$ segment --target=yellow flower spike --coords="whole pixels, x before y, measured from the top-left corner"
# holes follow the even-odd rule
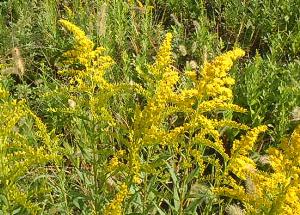
[[[26,105],[24,100],[10,100],[8,96],[8,92],[4,92],[7,94],[7,98],[1,98],[0,107],[0,153],[1,157],[0,162],[1,169],[0,174],[0,180],[2,185],[1,190],[2,194],[6,196],[8,202],[12,205],[18,205],[24,207],[31,214],[37,214],[41,209],[38,203],[31,198],[32,196],[31,191],[21,184],[20,179],[29,180],[31,177],[29,173],[39,174],[41,169],[45,169],[45,165],[51,162],[59,161],[60,157],[57,153],[58,147],[56,144],[56,139],[50,139],[50,136],[45,125]],[[33,119],[32,123],[31,134],[38,143],[39,144],[33,144],[24,133],[19,131],[19,122],[24,120],[25,122],[29,119]],[[44,187],[36,187],[35,192],[43,192]]]
[[[109,172],[113,172],[119,165],[119,161],[118,157],[114,156],[110,161],[109,164],[108,168],[107,168]]]
[[[234,154],[247,155],[249,151],[253,149],[254,144],[257,139],[259,134],[266,131],[267,130],[267,126],[263,125],[264,126],[259,126],[247,132],[247,134],[240,139],[242,140],[235,140],[233,143],[231,154]]]
[[[211,96],[215,98],[219,98],[224,101],[232,99],[232,93],[228,86],[234,85],[234,79],[228,77],[228,72],[233,65],[233,61],[245,55],[245,53],[241,48],[236,48],[233,50],[228,52],[217,57],[211,62],[207,62],[205,63],[201,72],[201,80],[198,82],[196,82],[196,88],[198,89],[200,99],[204,96]],[[189,76],[193,75],[190,71],[188,74]]]
[[[245,180],[248,173],[251,172],[256,169],[256,165],[254,161],[248,157],[249,153],[253,148],[254,144],[257,139],[259,134],[267,130],[267,126],[259,126],[247,132],[246,136],[242,136],[241,140],[235,140],[232,147],[231,152],[232,157],[231,158],[228,167],[231,170],[240,178]]]
[[[153,66],[150,67],[150,71],[151,71],[153,75],[158,76],[162,74],[164,67],[170,67],[170,66],[172,62],[172,43],[171,45],[172,39],[172,35],[171,33],[167,33],[163,42],[159,49],[158,53],[157,54],[156,60]]]
[[[118,88],[118,86],[111,84],[105,80],[104,76],[106,70],[112,67],[115,62],[110,56],[102,55],[106,48],[100,47],[94,48],[94,44],[85,34],[80,28],[66,20],[60,20],[60,22],[68,31],[72,32],[75,38],[75,44],[73,49],[65,52],[64,56],[68,59],[63,63],[71,65],[70,64],[78,63],[85,67],[81,70],[65,69],[59,74],[72,75],[74,76],[70,81],[70,83],[75,85],[73,89],[77,88],[78,91],[94,94],[95,89],[99,88],[104,91],[111,92]]]
[[[212,100],[205,101],[199,104],[198,108],[200,112],[207,112],[219,110],[231,110],[237,112],[243,113],[247,110],[237,105],[229,103],[225,103],[222,99],[214,99]]]
[[[67,62],[72,63],[74,63],[74,61],[78,61],[83,65],[87,66],[88,67],[91,63],[92,59],[90,55],[93,53],[94,44],[86,35],[83,30],[82,30],[78,27],[72,23],[66,20],[61,19],[59,21],[62,25],[65,28],[73,34],[75,38],[75,42],[74,49],[66,52],[64,54],[65,57],[68,58]]]
[[[5,99],[9,96],[9,92],[5,90],[5,89],[1,87],[1,84],[0,87],[0,99]]]
[[[114,199],[105,207],[104,211],[104,215],[122,215],[123,213],[122,206],[124,199],[128,196],[129,192],[128,188],[126,184],[121,184],[120,187],[119,191],[116,195]]]
[[[246,209],[248,214],[260,214],[264,211],[269,213],[282,215],[291,214],[300,214],[300,182],[299,178],[300,170],[300,164],[299,162],[300,152],[293,148],[299,145],[300,126],[297,127],[289,139],[284,140],[279,147],[272,147],[267,150],[268,156],[268,162],[274,171],[270,172],[266,172],[256,169],[255,164],[251,158],[250,160],[248,151],[252,148],[252,142],[256,139],[258,134],[267,128],[263,126],[260,126],[251,130],[247,133],[246,137],[242,138],[240,143],[234,147],[235,154],[231,159],[228,168],[232,170],[233,173],[241,179],[245,180],[246,190],[242,193],[233,197],[242,201]],[[235,192],[236,188],[217,188],[216,192],[221,195],[230,196]],[[222,189],[223,194],[220,193]],[[243,198],[244,195],[247,198]]]
[[[77,47],[75,49],[79,51],[82,49],[87,50],[92,50],[94,46],[94,43],[88,38],[86,36],[85,32],[78,27],[72,23],[66,20],[62,19],[58,21],[69,31],[72,32],[75,38],[76,44]]]

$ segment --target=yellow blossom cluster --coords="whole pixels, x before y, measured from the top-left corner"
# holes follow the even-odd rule
[[[283,141],[279,148],[272,147],[268,149],[268,159],[267,163],[272,167],[272,171],[263,171],[258,169],[254,161],[249,158],[249,151],[258,134],[266,129],[266,128],[262,126],[249,131],[247,137],[243,137],[240,141],[235,141],[233,148],[233,158],[229,161],[228,169],[235,173],[239,178],[245,180],[245,186],[238,185],[234,179],[231,183],[224,183],[232,187],[219,187],[214,190],[217,195],[224,195],[242,201],[246,210],[247,214],[278,214],[282,215],[289,214],[300,214],[300,181],[299,177],[300,173],[300,153],[299,149],[300,141],[300,126],[297,127],[290,138]],[[227,175],[227,180],[231,177]]]
[[[267,130],[267,126],[259,126],[247,132],[246,136],[242,136],[241,140],[235,140],[232,147],[231,152],[231,157],[228,165],[228,169],[232,171],[240,178],[245,180],[248,172],[250,171],[254,171],[256,167],[255,163],[250,157],[249,159],[249,155],[254,146],[259,134],[266,131]]]
[[[232,92],[229,87],[235,83],[234,79],[228,76],[229,71],[233,65],[233,61],[245,55],[245,52],[239,48],[235,48],[235,49],[217,57],[213,61],[209,63],[205,63],[202,70],[201,74],[202,78],[196,87],[200,93],[204,96],[210,96],[225,101],[232,99]]]
[[[221,186],[215,189],[215,193],[221,195],[226,195],[240,200],[243,202],[247,212],[252,213],[258,213],[263,211],[267,208],[272,208],[274,204],[282,194],[282,187],[290,190],[283,195],[285,199],[282,207],[278,205],[273,209],[269,209],[277,211],[277,207],[285,213],[289,211],[297,211],[298,204],[296,203],[298,200],[297,192],[299,187],[293,186],[291,181],[298,179],[298,169],[295,167],[297,162],[293,162],[279,154],[279,150],[271,149],[268,153],[275,153],[277,161],[272,161],[275,170],[278,169],[275,173],[267,173],[257,169],[256,163],[250,156],[259,135],[267,130],[267,126],[260,126],[250,129],[246,126],[230,120],[222,120],[210,117],[209,118],[204,114],[222,110],[228,110],[238,112],[245,112],[245,109],[230,103],[232,96],[232,92],[230,86],[234,84],[234,80],[227,75],[233,64],[233,61],[245,54],[243,50],[237,48],[218,57],[210,63],[206,63],[200,73],[199,79],[191,72],[187,73],[193,81],[194,87],[190,89],[177,89],[176,86],[180,79],[178,72],[165,62],[172,63],[171,56],[170,36],[167,36],[162,46],[159,50],[157,61],[150,67],[150,73],[155,74],[156,78],[153,91],[147,97],[148,101],[147,105],[142,109],[138,109],[135,118],[135,131],[133,136],[139,139],[138,144],[141,147],[153,144],[168,145],[175,148],[179,147],[179,143],[187,133],[194,133],[193,137],[189,139],[189,147],[196,146],[203,146],[211,148],[221,155],[226,164],[226,169],[222,176],[219,175],[219,183],[227,186]],[[226,127],[230,127],[245,130],[248,132],[238,140],[234,140],[229,155],[226,151],[220,130]],[[179,125],[170,130],[165,126],[167,117],[178,112],[186,113],[186,119]],[[295,159],[297,150],[296,145],[285,147],[291,149],[288,154]],[[186,156],[182,160],[182,167],[190,168],[192,166],[185,162],[191,162],[193,159]],[[297,171],[291,176],[287,177],[283,172],[290,163],[292,171]],[[201,166],[202,161],[201,157],[193,151],[194,156]],[[300,138],[294,133],[291,142],[296,142]],[[263,195],[268,194],[277,198],[270,200]],[[239,179],[245,182],[245,186],[240,185]],[[239,180],[233,178],[229,173],[233,173]],[[186,149],[175,149],[176,152]]]
[[[229,88],[235,81],[227,75],[233,64],[233,61],[244,55],[244,51],[238,48],[235,49],[218,57],[210,63],[206,63],[201,73],[201,78],[197,80],[195,72],[187,72],[193,82],[193,88],[177,88],[177,85],[180,81],[180,74],[171,65],[172,61],[172,54],[171,43],[172,35],[168,32],[157,54],[156,61],[148,67],[149,74],[141,74],[143,71],[138,71],[140,75],[148,85],[144,90],[148,94],[144,94],[147,100],[147,104],[143,107],[137,107],[135,112],[132,136],[134,145],[134,149],[132,155],[133,163],[141,162],[138,158],[140,150],[144,147],[155,145],[168,145],[179,153],[179,143],[183,141],[187,134],[195,134],[189,141],[190,147],[197,146],[204,146],[213,149],[221,155],[225,160],[229,159],[224,147],[220,130],[226,127],[248,130],[249,128],[246,126],[230,120],[220,120],[216,118],[209,118],[204,115],[208,112],[225,111],[245,112],[245,110],[237,105],[230,103],[231,95],[231,89]],[[177,113],[182,113],[186,115],[186,119],[182,120],[181,124],[170,129],[167,121],[168,117],[176,116]],[[183,166],[191,166],[193,165],[185,162],[191,162],[194,156],[190,157],[185,157]],[[141,169],[139,164],[136,171]],[[181,143],[182,150],[185,150],[183,145]],[[201,160],[198,154],[197,160]]]
[[[150,73],[155,75],[157,82],[155,85],[155,89],[152,95],[143,111],[136,114],[136,122],[142,121],[143,127],[146,128],[145,134],[150,132],[149,136],[161,136],[159,135],[153,135],[161,133],[161,135],[165,136],[164,132],[160,130],[161,126],[160,126],[166,115],[176,111],[184,111],[182,112],[190,111],[196,115],[200,112],[205,112],[218,110],[231,110],[239,112],[245,112],[245,110],[236,105],[224,102],[224,98],[215,95],[212,100],[208,98],[198,104],[198,108],[196,111],[190,108],[196,103],[195,99],[201,100],[204,92],[206,93],[210,93],[208,85],[213,82],[218,84],[226,91],[232,91],[226,86],[234,84],[234,80],[228,77],[227,73],[232,65],[234,60],[244,55],[244,52],[240,49],[236,49],[216,58],[212,63],[207,63],[205,67],[202,71],[203,79],[199,80],[194,80],[195,87],[191,89],[183,89],[178,91],[175,86],[179,79],[179,73],[171,67],[172,59],[171,41],[172,35],[168,33],[159,50],[156,60],[153,65],[149,66]],[[142,126],[137,125],[138,128],[142,130]],[[218,81],[218,78],[221,78],[223,82]],[[176,130],[181,130],[184,128],[178,129]]]
[[[74,48],[64,53],[64,55],[67,59],[65,62],[66,65],[71,65],[75,63],[78,63],[85,67],[83,70],[68,68],[64,70],[60,71],[60,74],[65,74],[74,76],[70,83],[77,84],[77,87],[82,91],[86,91],[88,92],[94,89],[96,86],[106,90],[112,90],[112,85],[107,82],[104,77],[105,70],[111,67],[115,63],[110,56],[102,55],[105,50],[103,47],[98,47],[94,49],[95,44],[90,40],[80,28],[70,22],[66,20],[60,20],[60,23],[69,31],[73,33],[75,42]]]
[[[172,35],[171,33],[167,33],[164,40],[159,49],[158,53],[156,57],[156,60],[153,66],[150,66],[150,71],[156,76],[158,76],[164,73],[164,67],[166,67],[170,68],[170,66],[172,62],[172,58],[171,54],[172,48]]]
[[[60,20],[60,23],[69,31],[73,33],[75,38],[75,42],[74,49],[69,51],[63,54],[68,58],[68,60],[77,60],[84,65],[87,65],[91,63],[87,60],[91,59],[91,52],[94,48],[94,44],[90,39],[86,37],[85,32],[75,25],[71,23],[66,20]]]
[[[278,204],[272,208],[277,214],[300,214],[300,126],[297,126],[290,138],[285,140],[281,143],[280,148],[270,148],[268,151],[270,165],[273,167],[274,172],[269,175],[264,177],[264,183],[258,182],[258,187],[261,186],[260,190],[261,189],[266,189],[270,193],[274,195],[274,201]]]
[[[94,132],[94,136],[102,136],[105,142],[110,136],[109,130],[116,127],[119,120],[112,112],[110,108],[110,102],[113,97],[123,90],[125,91],[131,88],[138,87],[137,85],[131,86],[123,84],[112,83],[106,80],[105,75],[106,71],[111,68],[114,62],[111,57],[103,54],[105,50],[102,46],[95,48],[95,44],[90,40],[80,28],[66,20],[60,20],[61,25],[74,35],[74,40],[75,44],[72,49],[64,53],[65,60],[64,64],[65,69],[59,72],[63,75],[71,76],[70,82],[70,86],[67,92],[72,94],[72,100],[73,108],[72,110],[75,114],[71,116],[75,118],[77,113],[81,114],[88,119],[85,124],[89,126],[87,129],[93,128],[89,132]],[[107,162],[104,168],[105,173],[111,176],[116,174],[121,167],[131,175],[134,182],[138,183],[140,180],[139,174],[140,170],[140,159],[134,143],[128,144],[129,154],[122,149],[112,153],[112,155],[106,159]],[[111,202],[107,204],[104,210],[103,214],[111,214],[115,215],[122,214],[122,204],[128,193],[128,185],[122,184],[119,191]],[[92,140],[83,147],[90,148],[95,153],[93,158],[98,157],[96,149],[99,141]],[[74,69],[74,64],[80,64],[82,69]],[[128,167],[122,162],[127,159]],[[93,162],[98,164],[98,161]],[[98,168],[94,166],[92,168]]]
[[[24,100],[18,101],[9,97],[9,92],[2,87],[0,88],[3,93],[0,99],[0,170],[1,168],[0,175],[1,193],[6,196],[9,204],[17,204],[21,205],[34,215],[40,209],[38,204],[30,199],[29,191],[24,188],[20,182],[20,178],[26,178],[26,175],[36,167],[43,166],[51,162],[59,161],[60,157],[57,153],[58,151],[58,146],[55,138],[51,139],[46,127],[42,122],[26,105]],[[21,131],[25,123],[31,118],[35,123],[31,129],[36,139],[39,140],[39,144],[33,142]],[[9,209],[9,205],[3,205],[3,210]],[[42,187],[36,189],[43,189]]]
[[[299,161],[300,157],[299,149],[300,137],[300,127],[298,126],[295,130],[290,139],[284,140],[280,146],[280,148],[270,148],[268,151],[268,162],[272,168],[272,172],[265,172],[257,170],[248,176],[248,182],[250,179],[253,188],[251,193],[247,193],[249,200],[244,202],[249,214],[260,214],[264,211],[270,214],[281,214],[279,215],[300,214],[300,185],[299,187],[300,182],[299,178],[300,172],[300,165]]]
[[[219,102],[227,101],[232,99],[232,91],[230,88],[235,82],[235,80],[227,75],[229,71],[233,65],[233,61],[245,55],[245,53],[241,48],[236,48],[231,51],[225,53],[217,57],[211,62],[205,62],[200,74],[201,76],[199,81],[197,81],[198,77],[195,71],[190,71],[186,72],[187,76],[194,80],[195,85],[195,89],[197,89],[197,95],[199,99],[210,97]]]
[[[129,192],[126,184],[121,184],[119,190],[119,191],[116,195],[114,199],[105,207],[103,215],[121,215],[123,214],[122,209],[122,205],[124,200],[127,196]]]
[[[68,89],[61,89],[61,91],[65,91],[71,94],[72,99],[68,99],[68,106],[72,105],[72,108],[61,108],[60,112],[71,112],[76,113],[80,112],[85,115],[88,112],[90,112],[89,118],[98,122],[104,122],[105,126],[114,126],[115,124],[113,117],[107,108],[107,102],[120,88],[118,85],[110,83],[104,77],[107,69],[111,68],[114,63],[113,59],[110,56],[104,55],[105,48],[101,47],[96,47],[92,40],[89,39],[81,29],[72,23],[66,20],[60,20],[60,22],[64,28],[71,32],[74,36],[74,47],[70,50],[64,53],[65,60],[63,65],[63,69],[59,73],[67,76],[71,76],[69,83]],[[81,64],[81,69],[75,69],[74,64]],[[56,113],[59,110],[55,109]]]
[[[124,150],[120,150],[115,153],[115,154],[110,160],[108,164],[107,169],[109,172],[113,172],[114,171],[122,165],[122,162],[119,160],[125,156],[125,152]]]

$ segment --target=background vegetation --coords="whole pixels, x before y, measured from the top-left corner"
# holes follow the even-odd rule
[[[130,124],[137,103],[143,105],[147,100],[143,96],[131,97],[130,92],[117,91],[120,96],[112,101],[109,94],[103,94],[103,103],[111,103],[105,107],[114,119],[103,118],[103,110],[94,110],[100,118],[91,120],[89,113],[93,107],[86,98],[92,94],[99,98],[98,88],[89,89],[87,94],[68,89],[70,78],[59,73],[66,68],[64,53],[73,48],[74,40],[71,34],[59,23],[59,19],[66,19],[81,28],[96,45],[105,47],[104,55],[110,56],[115,62],[104,76],[111,83],[122,83],[128,87],[132,83],[137,83],[145,87],[150,86],[142,75],[155,60],[156,55],[167,32],[171,32],[173,36],[172,66],[180,72],[194,70],[201,73],[204,63],[212,60],[217,56],[238,46],[246,51],[246,55],[235,64],[230,74],[236,81],[233,90],[233,103],[247,109],[247,113],[234,113],[227,111],[221,113],[222,117],[242,123],[252,128],[261,125],[267,125],[268,129],[261,137],[248,155],[255,160],[266,154],[267,150],[270,146],[277,146],[290,136],[299,122],[300,90],[300,5],[298,0],[257,0],[247,1],[233,0],[225,1],[221,0],[205,1],[187,0],[183,1],[171,0],[164,1],[76,0],[72,1],[56,0],[5,0],[0,2],[0,26],[1,104],[0,143],[14,142],[14,148],[0,147],[1,165],[6,164],[8,154],[20,151],[20,159],[10,161],[13,170],[8,170],[7,174],[0,174],[0,187],[6,187],[0,194],[0,214],[81,214],[104,213],[109,204],[118,198],[118,193],[131,193],[122,207],[122,213],[131,214],[233,214],[232,204],[243,209],[240,201],[228,198],[216,198],[208,187],[217,186],[217,182],[212,180],[206,183],[207,187],[191,187],[195,171],[180,172],[171,167],[162,171],[171,178],[160,178],[154,174],[143,186],[135,185],[129,186],[131,182],[124,180],[127,176],[116,174],[111,178],[107,174],[105,165],[110,163],[117,152],[127,148],[123,144],[129,140],[126,124]],[[185,152],[175,159],[173,149],[169,149],[158,158],[154,159],[158,167],[163,160],[173,159],[181,162]],[[229,128],[222,136],[224,143],[232,144],[233,140],[241,136],[241,132]],[[186,197],[180,187],[185,185],[187,193],[197,190],[197,198]],[[185,116],[178,114],[174,118],[175,127],[181,125]],[[213,170],[217,164],[212,162],[203,174],[208,177]],[[157,155],[157,148],[151,147],[144,152],[152,156]],[[116,127],[109,125],[116,119],[123,121],[123,127]],[[75,115],[70,109],[75,105],[82,107]],[[118,184],[121,181],[126,181],[128,190]],[[122,168],[117,171],[130,174],[128,170]],[[120,141],[112,147],[108,145],[115,140]],[[178,198],[192,203],[175,202]],[[10,117],[14,119],[11,125],[6,123]],[[28,160],[22,160],[23,153],[27,154]],[[202,149],[203,154],[215,153]],[[15,192],[17,196],[11,196],[8,192]],[[14,53],[15,47],[22,55]],[[20,171],[15,171],[21,166],[26,166]],[[83,69],[79,64],[74,69]],[[119,160],[127,160],[120,155]],[[273,211],[263,211],[267,215]],[[122,194],[118,200],[123,202]],[[146,155],[142,159],[149,159]],[[106,130],[107,124],[110,130]]]

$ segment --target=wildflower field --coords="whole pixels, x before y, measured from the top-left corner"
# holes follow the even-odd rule
[[[253,215],[300,215],[300,4],[299,0],[163,0],[1,0],[0,5],[0,215],[55,214],[80,215],[145,215],[151,214],[197,215]]]

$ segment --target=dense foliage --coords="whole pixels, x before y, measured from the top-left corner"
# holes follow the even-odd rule
[[[282,1],[278,0],[276,8],[271,1],[219,1],[133,1],[103,1],[9,0],[0,2],[0,131],[0,214],[219,214],[300,214],[300,131],[299,118],[300,90],[299,62],[300,47],[299,4],[296,0]]]

